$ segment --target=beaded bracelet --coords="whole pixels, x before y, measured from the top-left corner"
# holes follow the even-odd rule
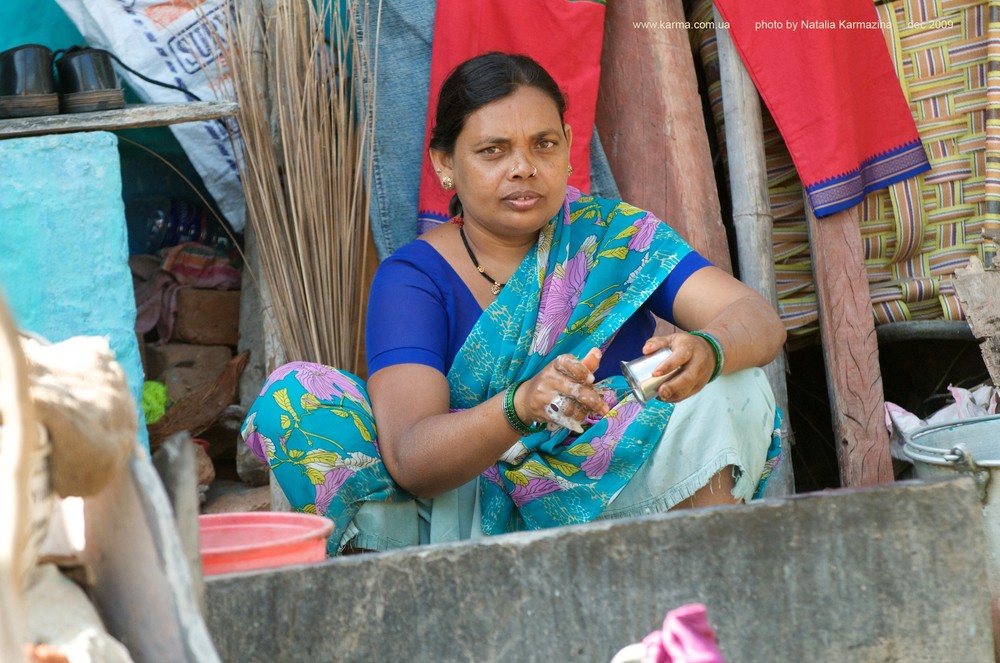
[[[536,433],[545,429],[545,424],[543,423],[530,426],[520,419],[514,406],[514,395],[516,391],[526,380],[522,380],[511,384],[505,389],[503,401],[503,407],[505,418],[509,426],[522,437]]]
[[[700,331],[692,331],[688,334],[702,338],[708,342],[712,347],[715,356],[716,364],[709,381],[710,382],[716,379],[723,371],[725,363],[725,352],[718,338],[708,332]]]

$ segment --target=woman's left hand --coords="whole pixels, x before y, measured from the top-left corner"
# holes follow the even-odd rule
[[[680,366],[682,371],[659,387],[658,398],[671,402],[678,402],[699,392],[716,373],[721,375],[768,364],[779,354],[786,337],[784,327],[773,305],[752,289],[717,267],[710,266],[699,269],[689,276],[680,287],[674,299],[672,321],[679,328],[707,333],[717,339],[724,365],[716,369],[716,352],[711,343],[698,335],[683,332],[650,339],[642,350],[646,355],[665,346],[674,352],[661,366],[661,370],[668,371]]]
[[[659,386],[657,394],[658,399],[668,402],[679,402],[699,392],[709,381],[715,369],[716,357],[711,344],[703,338],[687,333],[676,333],[666,336],[652,337],[643,345],[642,353],[647,356],[667,347],[673,352],[653,371],[653,377],[663,376],[679,368],[678,373]]]

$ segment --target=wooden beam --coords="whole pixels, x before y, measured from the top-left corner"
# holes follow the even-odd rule
[[[884,397],[879,362],[878,348],[860,232],[860,207],[856,206],[842,212],[817,220],[807,200],[806,207],[815,282],[818,296],[820,329],[842,486],[849,487],[893,482],[894,477],[889,449],[889,435],[885,426]]]
[[[716,29],[726,129],[726,146],[733,211],[733,222],[736,234],[740,279],[756,290],[777,309],[777,302],[773,250],[773,222],[768,191],[761,108],[757,90],[736,51],[728,30]],[[779,407],[785,416],[781,431],[782,461],[767,484],[767,494],[776,496],[794,493],[794,481],[791,458],[792,434],[789,419],[785,356],[783,352],[764,368]],[[725,23],[716,11],[716,26]]]
[[[986,270],[976,254],[970,257],[966,267],[956,269],[955,274],[954,286],[970,328],[975,338],[980,340],[980,351],[993,384],[1000,385],[1000,303],[996,295],[1000,288],[1000,271]]]
[[[0,138],[7,138],[59,133],[68,133],[84,131],[105,131],[177,124],[217,119],[234,115],[238,108],[238,103],[227,101],[206,101],[200,102],[157,104],[143,104],[129,105],[122,109],[0,120]]]
[[[188,661],[192,663],[218,663],[219,659],[202,617],[169,500],[162,483],[145,453],[137,447],[124,470],[118,473],[101,492],[84,500],[84,520],[86,528],[86,546],[83,553],[84,563],[93,571],[95,582],[89,593],[110,634],[124,644],[135,661]]]
[[[726,235],[722,219],[701,100],[688,33],[683,29],[637,29],[636,21],[683,23],[685,18],[681,0],[634,0],[607,3],[596,124],[622,198],[661,217],[698,251],[724,270],[732,271]]]

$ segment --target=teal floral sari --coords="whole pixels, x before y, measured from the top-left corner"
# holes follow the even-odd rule
[[[561,353],[582,357],[593,347],[604,347],[691,249],[668,227],[651,214],[622,203],[582,195],[571,189],[563,209],[541,232],[539,240],[493,304],[484,312],[456,357],[448,374],[453,408],[469,408],[504,390],[511,382],[532,377]],[[606,417],[592,422],[579,437],[566,429],[530,435],[519,442],[525,448],[515,464],[500,461],[480,478],[483,530],[488,534],[590,521],[601,512],[647,458],[666,427],[674,405],[656,401],[643,408],[629,392],[623,377],[616,376],[597,383],[611,409]]]
[[[673,230],[652,215],[627,204],[585,196],[570,188],[563,208],[540,233],[539,239],[495,301],[481,316],[455,358],[448,374],[452,410],[472,408],[499,393],[515,381],[532,377],[561,353],[582,357],[593,347],[607,348],[616,333],[691,249]],[[357,376],[317,364],[297,362],[280,367],[269,379],[244,422],[243,435],[250,449],[270,466],[294,509],[328,515],[336,524],[331,544],[338,542],[362,502],[412,500],[390,477],[378,453],[377,433],[364,384]],[[586,421],[581,435],[560,428],[524,437],[479,479],[482,531],[488,534],[588,522],[601,513],[647,459],[664,434],[674,405],[653,400],[644,408],[632,397],[622,376],[617,375],[596,384],[611,409],[605,417]],[[779,457],[775,435],[758,492]]]

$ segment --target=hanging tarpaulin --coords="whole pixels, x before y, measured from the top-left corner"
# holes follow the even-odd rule
[[[605,9],[603,2],[563,0],[522,0],[516,3],[505,0],[437,0],[432,50],[430,92],[423,164],[421,175],[418,232],[423,232],[448,218],[448,203],[452,193],[443,190],[426,153],[430,132],[433,127],[437,96],[444,79],[461,62],[488,51],[500,51],[529,55],[537,61],[551,74],[567,98],[566,122],[574,129],[570,160],[574,170],[569,182],[583,191],[590,192],[590,145],[596,110]]]
[[[225,33],[227,0],[187,0],[183,3],[152,0],[56,0],[90,45],[110,51],[126,65],[148,78],[182,88],[203,100],[212,100],[226,95],[228,74],[219,41]],[[242,230],[245,224],[245,203],[238,175],[238,163],[227,130],[218,120],[170,125],[171,129],[221,211],[235,230]],[[181,90],[167,88],[151,83],[124,69],[119,69],[119,74],[145,103],[182,103],[193,98]]]
[[[739,54],[778,127],[792,157],[816,217],[826,216],[859,204],[866,194],[922,173],[930,167],[885,42],[881,23],[871,0],[716,0],[715,4],[726,23]]]

